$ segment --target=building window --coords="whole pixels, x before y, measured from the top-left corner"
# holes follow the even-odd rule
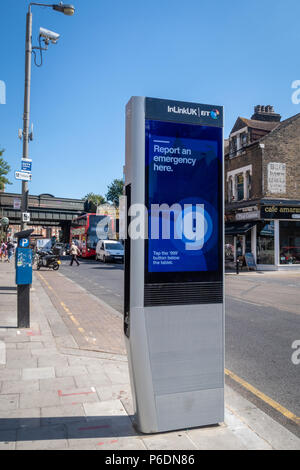
[[[233,180],[231,176],[228,180],[228,202],[231,203],[233,199]]]
[[[262,221],[257,223],[257,264],[261,264],[272,265],[274,264],[274,221],[265,222],[267,221]]]
[[[236,153],[237,149],[237,141],[236,137],[232,137],[230,140],[230,144],[229,142],[230,148],[230,156],[232,156]]]
[[[242,133],[241,136],[241,142],[242,146],[248,145],[247,144],[247,133]]]
[[[237,175],[237,200],[239,201],[244,199],[244,177],[243,173],[241,173]]]
[[[279,226],[280,248],[280,264],[300,264],[300,222],[280,221]]]
[[[247,172],[247,198],[251,198],[252,194],[252,185],[251,187],[252,183],[252,179],[251,174],[250,172]]]

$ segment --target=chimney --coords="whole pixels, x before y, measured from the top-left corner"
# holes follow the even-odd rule
[[[281,118],[282,117],[278,114],[274,112],[274,107],[270,105],[258,105],[254,107],[254,113],[251,118],[253,120],[263,121],[274,122],[280,122]]]

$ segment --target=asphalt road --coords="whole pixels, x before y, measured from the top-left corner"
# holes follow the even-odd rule
[[[236,276],[226,276],[226,368],[296,415],[300,417],[300,365],[293,364],[292,359],[293,350],[292,343],[296,340],[300,340],[300,294],[299,283],[300,277],[266,274],[251,274]],[[123,265],[117,264],[105,264],[91,260],[81,260],[80,266],[70,266],[68,261],[64,259],[61,269],[62,273],[80,285],[88,291],[106,302],[122,314],[123,288]],[[240,391],[271,415],[289,427],[290,423],[277,413],[263,401],[257,400],[246,389]],[[293,423],[291,430],[295,432],[295,427]]]
[[[60,272],[77,283],[91,293],[104,301],[119,312],[123,313],[123,264],[113,263],[115,264],[105,264],[99,261],[95,261],[94,259],[79,259],[80,265],[78,267],[75,262],[71,267],[69,259],[62,259],[62,265],[60,269]]]

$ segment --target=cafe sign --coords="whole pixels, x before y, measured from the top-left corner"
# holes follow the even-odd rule
[[[262,206],[261,209],[261,218],[264,219],[299,219],[300,221],[300,206],[286,206],[270,205],[268,206]]]

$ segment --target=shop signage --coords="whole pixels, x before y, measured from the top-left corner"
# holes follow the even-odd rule
[[[264,219],[300,219],[300,205],[298,206],[285,206],[271,205],[269,206],[262,206],[261,209],[261,218]]]
[[[238,220],[244,220],[259,219],[260,217],[260,213],[257,209],[257,211],[247,212],[236,213],[235,219]]]
[[[272,162],[268,163],[268,191],[271,193],[286,193],[286,164],[284,163],[275,162]]]
[[[256,265],[254,257],[252,253],[250,252],[246,253],[245,254],[245,260],[247,265],[249,269],[256,269]]]

